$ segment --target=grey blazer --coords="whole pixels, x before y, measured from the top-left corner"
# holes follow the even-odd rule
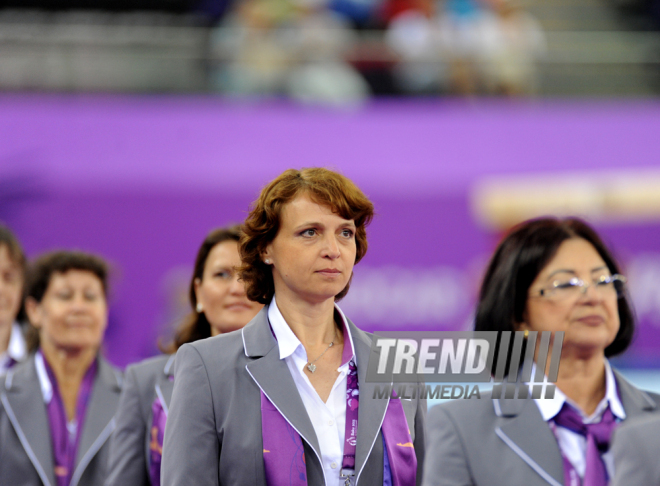
[[[285,361],[279,358],[279,349],[269,326],[266,306],[246,327],[241,330],[184,345],[179,349],[176,359],[176,379],[166,428],[161,479],[163,486],[202,485],[207,486],[230,485],[266,485],[264,469],[260,403],[260,389],[264,392],[303,439],[308,486],[324,485],[320,448],[313,427]],[[383,445],[380,427],[388,404],[387,399],[373,399],[375,384],[365,381],[372,337],[348,321],[357,359],[360,396],[356,453],[356,482],[361,485],[383,485]],[[424,452],[425,400],[402,400],[418,460],[417,484],[421,482]]]
[[[173,388],[173,381],[169,379],[174,375],[174,355],[151,358],[130,366],[126,369],[125,380],[116,416],[117,425],[111,439],[109,472],[105,486],[149,486],[151,483],[149,475],[150,451],[150,430],[153,418],[152,405],[156,397],[159,397],[167,414]]]
[[[543,419],[534,401],[530,399],[491,399],[489,392],[480,399],[458,400],[435,406],[430,410],[427,437],[427,457],[424,474],[423,486],[509,486],[513,485],[538,486],[561,486],[564,482],[563,462],[556,439],[547,423]],[[660,396],[642,391],[633,386],[614,370],[622,403],[628,419],[651,414],[659,410]]]
[[[615,463],[615,475],[610,486],[660,486],[660,463],[659,459],[660,445],[660,416],[656,416],[644,417],[628,421],[614,432],[612,444],[612,451]]]
[[[9,371],[0,387],[0,486],[56,486],[50,427],[33,355],[27,360]],[[103,484],[106,475],[109,452],[109,438],[115,426],[114,415],[118,404],[122,383],[122,375],[103,358],[98,357],[98,369],[87,410],[72,478],[71,486],[97,486]]]

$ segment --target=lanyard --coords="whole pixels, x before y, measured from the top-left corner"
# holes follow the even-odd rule
[[[355,476],[355,456],[357,439],[359,396],[359,389],[357,371],[354,359],[351,359],[348,364],[349,370],[347,376],[346,399],[345,433],[344,450],[342,466],[340,477],[345,479],[345,486],[350,486],[351,482],[351,477]]]

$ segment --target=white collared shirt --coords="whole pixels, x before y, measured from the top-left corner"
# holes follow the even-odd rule
[[[608,406],[617,420],[624,420],[626,415],[618,395],[616,381],[609,362],[605,359],[606,383],[606,395],[597,406],[593,414],[587,417],[559,388],[555,388],[555,395],[553,399],[534,399],[543,418],[547,422],[554,418],[561,410],[565,402],[571,404],[581,415],[585,424],[596,423],[600,422],[602,415]],[[561,426],[556,426],[555,433],[562,453],[572,464],[580,477],[584,477],[586,466],[586,451],[587,443],[585,437]],[[612,455],[610,450],[601,456],[605,464],[610,479],[614,476],[614,463]],[[534,368],[531,376],[536,376]]]
[[[13,323],[7,350],[0,354],[0,376],[5,375],[9,368],[10,360],[13,360],[17,362],[23,361],[27,355],[27,345],[19,324],[15,322]]]
[[[277,341],[281,359],[285,360],[300,395],[316,434],[321,451],[321,460],[326,484],[343,486],[345,481],[340,478],[340,472],[342,467],[345,433],[346,398],[348,363],[344,364],[337,369],[339,373],[325,404],[321,399],[303,370],[309,361],[304,347],[287,324],[277,306],[274,296],[268,310],[268,318]],[[335,304],[336,309],[341,317],[353,349],[353,341],[343,313]]]

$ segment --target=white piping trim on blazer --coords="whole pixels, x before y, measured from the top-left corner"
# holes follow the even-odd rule
[[[71,481],[70,486],[77,486],[87,466],[91,461],[93,457],[103,445],[112,433],[115,427],[115,419],[113,418],[106,426],[85,454],[81,459],[80,462],[74,471]]]
[[[42,466],[37,459],[24,434],[6,397],[6,394],[3,393],[0,397],[2,403],[22,445],[24,448],[30,460],[37,471],[38,474],[45,486],[52,486]]]
[[[517,454],[536,472],[545,480],[550,484],[554,486],[564,486],[558,482],[521,449],[502,431],[500,427],[497,427],[494,432]]]
[[[5,380],[5,386],[7,390],[10,390],[12,386],[13,378],[14,374],[14,370],[12,369],[7,372]]]
[[[381,420],[378,430],[381,431],[384,420],[387,410],[387,408],[391,399],[391,395],[389,398],[388,396],[388,402]],[[377,431],[376,435],[366,456],[368,458],[372,451],[379,433]],[[355,486],[357,486],[359,480],[362,473],[364,469],[364,464],[363,466],[360,470],[356,475]],[[365,463],[366,465],[366,461],[365,459]]]
[[[246,357],[250,357],[250,355],[248,353],[246,344],[244,334],[244,328],[242,328],[241,331],[242,339],[244,348],[244,352]]]
[[[175,358],[175,354],[174,354],[170,356],[170,357],[167,361],[163,371],[164,371],[164,374],[169,376],[171,367],[174,362]]]
[[[501,406],[499,400],[500,399],[494,399],[492,400],[495,411],[495,413],[498,417],[502,417],[502,413]]]
[[[165,401],[164,396],[162,393],[161,387],[157,383],[155,386],[155,390],[158,397],[161,403],[161,404],[167,418],[168,412],[168,407]]]
[[[246,370],[253,380],[271,403],[278,411],[287,422],[305,442],[307,442],[310,447],[314,452],[318,460],[324,475],[324,482],[327,486],[328,482],[325,476],[325,470],[323,467],[323,462],[321,458],[317,452],[314,448],[309,442],[289,421],[286,417],[272,400],[268,396],[262,389],[257,381],[251,373],[246,364]]]

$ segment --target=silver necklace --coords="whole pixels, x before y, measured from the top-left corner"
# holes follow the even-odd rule
[[[316,359],[311,362],[308,362],[307,366],[306,366],[308,370],[312,373],[314,373],[317,367],[314,363],[320,359],[334,344],[334,338],[333,340],[328,346]],[[335,330],[335,339],[336,337],[336,328]]]

